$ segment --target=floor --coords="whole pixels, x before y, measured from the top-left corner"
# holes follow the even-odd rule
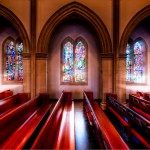
[[[74,104],[75,108],[74,106],[75,114],[75,137],[76,141],[75,146],[76,144],[76,150],[82,150],[95,149],[99,149],[99,146],[97,141],[94,135],[94,133],[92,129],[92,128],[88,122],[88,121],[85,115],[84,116],[83,107],[83,102],[76,102],[75,100]]]

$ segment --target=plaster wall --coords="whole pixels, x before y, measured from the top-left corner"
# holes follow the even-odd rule
[[[119,20],[120,18],[119,33],[119,37],[120,39],[126,27],[129,22],[135,15],[136,14],[145,7],[149,5],[150,3],[150,1],[148,0],[120,0],[120,16]]]
[[[62,7],[72,2],[74,2],[74,0],[60,0],[62,1],[54,0],[38,0],[37,3],[37,40],[43,27],[48,19],[58,10]],[[104,23],[112,39],[112,37],[112,4],[113,0],[91,0],[93,1],[87,0],[77,0],[75,1],[84,5],[95,12]]]
[[[6,7],[16,15],[22,23],[25,28],[26,31],[28,35],[29,38],[30,36],[30,0],[0,0],[0,4]]]

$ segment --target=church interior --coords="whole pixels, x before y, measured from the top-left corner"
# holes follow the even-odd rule
[[[13,1],[9,0],[0,0],[0,149],[78,149],[76,150],[87,149],[150,149],[150,43],[150,0],[94,0],[90,1],[84,0],[17,0]]]

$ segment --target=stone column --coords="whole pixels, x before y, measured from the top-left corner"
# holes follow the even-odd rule
[[[118,99],[119,99],[121,103],[126,104],[126,55],[125,54],[120,56],[119,57],[118,73],[119,75],[118,84]]]

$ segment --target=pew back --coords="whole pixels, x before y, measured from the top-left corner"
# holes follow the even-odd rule
[[[123,121],[126,122],[127,128],[127,130],[125,130],[126,134],[130,140],[130,138],[133,134],[146,148],[150,148],[150,129],[150,121],[142,116],[131,109],[123,105],[116,99],[112,97],[112,95],[108,96],[110,95],[108,94],[106,99],[107,101],[107,107],[106,105],[107,110],[111,111],[122,124],[124,126],[126,125],[123,122]]]
[[[69,92],[63,92],[60,98],[56,104],[52,112],[48,118],[42,129],[39,134],[37,138],[33,144],[31,148],[32,149],[75,149],[74,130],[74,106],[72,100],[72,94]]]
[[[13,95],[13,91],[9,90],[5,90],[7,91],[0,92],[0,100]]]
[[[103,111],[95,101],[89,100],[90,96],[88,98],[89,93],[88,92],[84,92],[85,104],[86,105],[88,106],[89,110],[91,113],[92,118],[93,122],[94,128],[96,128],[96,136],[98,137],[99,145],[100,143],[100,148],[107,149],[129,149],[128,147],[119,134],[115,128],[107,117]],[[114,137],[116,138],[111,138]]]
[[[25,103],[24,103],[13,110],[9,113],[3,116],[1,116],[0,121],[0,130],[1,128],[0,137],[0,144],[3,144],[4,140],[5,142],[7,138],[11,135],[24,123],[41,104],[45,103],[45,101],[39,96],[41,95],[39,95],[34,98],[35,99],[30,100]],[[47,102],[49,101],[47,100],[46,100]]]
[[[129,107],[135,111],[139,113],[145,117],[150,120],[150,101],[148,101],[139,97],[138,97],[134,94],[130,94],[129,97]]]
[[[13,95],[4,99],[0,100],[0,116],[1,116],[5,113],[11,109],[15,108],[19,105],[24,103],[28,101],[28,93],[19,93],[15,95]]]

